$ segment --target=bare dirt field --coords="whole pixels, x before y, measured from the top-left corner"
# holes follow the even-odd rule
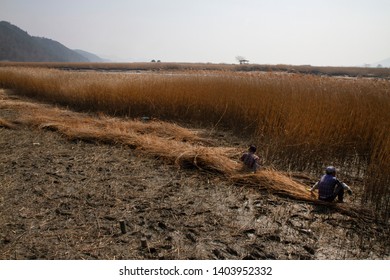
[[[159,157],[128,145],[69,139],[56,131],[35,126],[23,121],[25,112],[22,105],[31,101],[2,91],[0,103],[0,259],[224,259],[390,259],[389,227],[370,220],[346,214],[329,207],[276,195],[266,190],[234,182],[217,173],[193,168],[187,169],[168,163]],[[242,144],[221,133],[209,134],[209,143],[223,141],[238,146]],[[301,181],[310,186],[316,178],[302,176]],[[121,232],[120,221],[125,223],[125,232]]]

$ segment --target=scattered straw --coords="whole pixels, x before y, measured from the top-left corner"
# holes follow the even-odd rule
[[[0,118],[0,128],[12,129],[16,129],[18,127],[15,124],[9,121],[2,118]]]

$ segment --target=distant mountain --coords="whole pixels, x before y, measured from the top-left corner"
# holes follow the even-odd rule
[[[27,32],[22,30],[16,26],[4,21],[0,21],[0,61],[10,61],[33,62],[89,62],[88,58],[75,51],[71,50],[58,42],[50,39],[32,36],[30,36]]]
[[[372,64],[375,67],[379,65],[381,65],[383,67],[390,67],[390,58],[388,58],[383,60],[382,60]]]
[[[110,61],[108,59],[104,59],[94,54],[83,50],[77,49],[76,49],[72,51],[74,51],[79,54],[86,58],[91,62],[106,62]]]

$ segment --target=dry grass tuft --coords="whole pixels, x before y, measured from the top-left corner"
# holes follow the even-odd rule
[[[17,127],[17,125],[9,121],[4,119],[5,118],[0,118],[0,128],[12,129],[16,129]]]
[[[238,184],[242,185],[255,186],[267,190],[272,190],[273,193],[291,198],[298,200],[307,201],[311,202],[317,198],[308,191],[306,186],[293,180],[287,175],[272,169],[265,169],[261,170],[254,174],[237,174],[231,178]]]

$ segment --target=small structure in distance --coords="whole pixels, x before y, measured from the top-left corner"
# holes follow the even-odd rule
[[[239,56],[237,56],[236,59],[239,63],[240,64],[249,64],[249,59],[248,61],[245,57]]]

